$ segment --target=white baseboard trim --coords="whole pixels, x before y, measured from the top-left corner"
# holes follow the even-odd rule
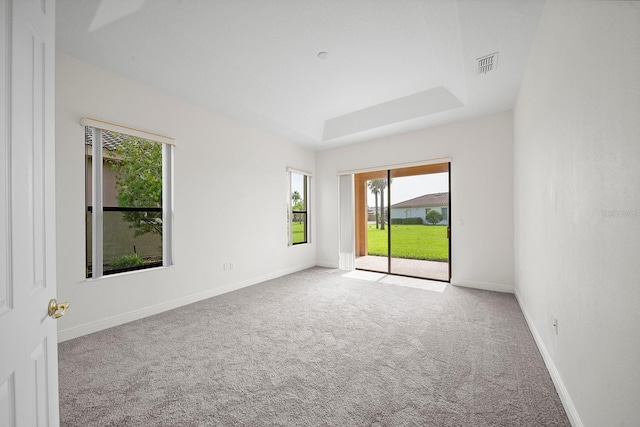
[[[459,280],[455,278],[451,278],[450,282],[452,285],[472,288],[484,290],[501,292],[508,293],[514,293],[514,289],[512,285],[499,284],[495,283],[477,281],[465,280]]]
[[[515,296],[536,344],[542,356],[544,362],[548,370],[570,422],[573,427],[584,427],[576,408],[566,388],[551,356],[546,347],[542,338],[528,313],[521,302],[518,292],[514,291]]]
[[[330,268],[336,269],[340,267],[339,266],[338,263],[331,261],[327,261],[319,260],[316,262],[316,266]]]
[[[316,262],[308,264],[269,273],[242,281],[215,288],[202,292],[175,299],[114,316],[67,329],[58,331],[58,342],[62,342],[113,327],[137,320],[169,310],[237,290],[286,275],[307,269],[316,266]]]

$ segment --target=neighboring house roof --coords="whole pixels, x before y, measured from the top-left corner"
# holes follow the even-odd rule
[[[121,144],[125,136],[122,135],[115,132],[104,130],[102,136],[102,142],[103,148],[111,151],[116,149],[117,146]],[[85,144],[92,145],[94,140],[93,133],[96,129],[87,126],[85,129]]]
[[[391,206],[391,208],[407,208],[426,207],[447,206],[449,203],[449,192],[439,193],[429,194],[421,196],[405,201],[397,203]]]

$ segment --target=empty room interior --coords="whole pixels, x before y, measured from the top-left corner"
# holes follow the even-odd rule
[[[25,2],[55,30],[55,53],[42,55],[53,97],[55,149],[41,161],[55,186],[55,206],[49,211],[55,220],[55,246],[46,248],[42,267],[62,304],[50,309],[54,346],[48,350],[48,381],[61,391],[48,392],[50,408],[38,413],[54,425],[228,425],[640,426],[640,2],[548,0],[230,1],[1,0],[6,16],[18,16]],[[443,255],[394,258],[403,230],[438,230]],[[19,376],[2,363],[3,416],[9,426],[21,418]],[[442,174],[441,184],[403,190],[407,176]],[[400,269],[411,263],[442,267],[436,275]],[[5,241],[17,252],[19,231],[6,226]],[[15,321],[2,322],[3,338],[11,339]],[[136,186],[152,182],[155,200]],[[377,235],[383,250],[371,258]],[[366,256],[383,267],[363,267]],[[16,201],[21,187],[10,187]],[[37,38],[28,48],[38,52]]]

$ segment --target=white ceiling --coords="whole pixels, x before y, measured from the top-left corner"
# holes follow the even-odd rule
[[[57,48],[80,59],[250,125],[269,131],[316,150],[490,114],[512,109],[545,0],[82,0],[57,0]],[[499,51],[496,69],[486,74],[477,74],[477,58]],[[327,59],[319,59],[318,52],[328,52]]]

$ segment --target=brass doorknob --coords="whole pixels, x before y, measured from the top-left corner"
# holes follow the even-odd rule
[[[48,315],[53,318],[57,319],[63,316],[66,312],[69,306],[69,302],[58,303],[55,299],[51,299],[49,303],[48,311]]]

